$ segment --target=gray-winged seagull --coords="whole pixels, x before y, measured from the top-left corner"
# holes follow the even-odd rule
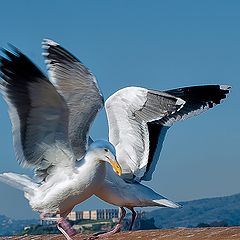
[[[65,219],[74,206],[92,196],[105,177],[105,162],[110,163],[117,173],[121,175],[121,169],[116,159],[115,147],[107,141],[100,140],[93,142],[88,148],[88,134],[89,128],[103,102],[94,77],[81,63],[74,59],[74,65],[64,67],[72,72],[71,79],[76,86],[67,83],[66,87],[70,96],[67,103],[44,74],[23,54],[14,47],[12,52],[2,49],[6,56],[0,58],[0,71],[1,77],[0,90],[9,107],[9,113],[12,125],[13,141],[17,160],[23,166],[32,167],[39,181],[34,180],[27,176],[14,173],[6,173],[0,174],[0,180],[24,191],[32,209],[41,213],[41,218],[46,220],[46,213],[60,214],[59,218],[51,219],[57,221],[57,227],[68,240],[74,231]],[[81,108],[81,112],[75,111],[75,105]],[[75,161],[81,157],[82,161]]]
[[[119,222],[111,232],[97,237],[104,237],[119,231],[121,222],[125,215],[125,211],[124,207],[129,208],[132,212],[132,221],[130,225],[131,230],[137,213],[132,208],[137,207],[155,206],[177,208],[179,205],[167,199],[140,183],[141,180],[150,181],[159,158],[165,136],[167,131],[173,123],[201,113],[220,103],[226,96],[229,92],[230,87],[223,85],[207,85],[203,86],[186,87],[166,91],[150,90],[138,87],[128,87],[120,90],[108,98],[105,104],[109,127],[109,140],[116,148],[117,159],[121,166],[123,175],[118,176],[111,168],[107,167],[106,177],[103,184],[99,186],[95,194],[104,201],[115,205],[121,207],[122,211],[122,216]],[[58,44],[50,40],[43,40],[44,54],[50,77],[50,80],[68,104],[70,111],[75,117],[71,118],[72,122],[69,126],[70,143],[75,151],[76,156],[79,156],[79,149],[73,146],[80,143],[74,140],[79,136],[78,129],[87,128],[88,130],[89,125],[85,126],[81,120],[86,114],[81,104],[82,100],[90,109],[93,103],[97,101],[101,102],[101,96],[92,98],[89,94],[91,88],[96,93],[96,83],[84,87],[75,80],[77,75],[83,77],[87,76],[81,71],[75,71],[78,60]],[[88,89],[87,96],[84,92]],[[85,146],[86,141],[82,144]]]

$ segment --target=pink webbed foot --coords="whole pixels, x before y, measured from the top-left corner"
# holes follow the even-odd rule
[[[121,231],[121,226],[119,223],[110,231],[105,233],[95,234],[92,236],[88,238],[87,238],[83,240],[89,240],[102,239],[113,235]]]
[[[111,231],[101,234],[97,235],[96,237],[99,239],[111,236],[121,231],[121,225],[118,223]]]
[[[71,236],[75,235],[76,233],[76,232],[72,227],[69,222],[67,222],[64,218],[60,218],[57,222],[57,227],[61,233],[65,236],[67,240],[72,240]]]
[[[40,215],[40,219],[43,220],[56,221],[57,223],[57,227],[60,232],[64,235],[67,240],[71,240],[73,239],[69,236],[72,236],[76,234],[76,231],[75,231],[67,220],[61,217],[60,218],[58,217],[46,217],[46,213],[41,213]]]

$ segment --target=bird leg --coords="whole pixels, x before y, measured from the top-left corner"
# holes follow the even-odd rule
[[[121,223],[126,214],[126,210],[122,207],[121,208],[121,216],[119,222],[117,224],[111,231],[104,233],[97,234],[87,239],[87,240],[91,240],[105,238],[115,234],[119,232],[120,232],[121,228]]]
[[[133,225],[137,216],[137,214],[133,208],[132,207],[128,209],[131,210],[132,214],[132,218],[131,223],[129,229],[129,231],[131,231],[133,227]]]
[[[53,221],[57,222],[57,227],[60,232],[64,235],[67,240],[71,240],[73,239],[69,236],[72,236],[76,234],[76,232],[65,218],[61,217],[60,218],[58,217],[45,217],[45,214],[44,213],[40,214],[40,216],[41,221],[42,220]]]
[[[65,236],[67,240],[71,240],[70,236],[72,236],[76,234],[76,232],[72,227],[68,221],[64,218],[61,217],[61,219],[60,217],[57,221],[57,227],[61,233]]]

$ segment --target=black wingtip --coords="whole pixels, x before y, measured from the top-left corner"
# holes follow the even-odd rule
[[[37,76],[40,77],[45,78],[44,74],[40,71],[36,65],[24,54],[16,47],[12,44],[7,42],[8,48],[9,49],[1,48],[2,53],[0,57],[0,71],[7,76],[9,75],[7,74],[14,74],[22,77],[23,76],[29,78],[29,81],[35,77]]]
[[[11,55],[18,56],[22,55],[21,51],[18,49],[20,48],[18,48],[12,44],[11,43],[7,43],[8,46],[10,50],[5,49],[5,47],[2,51],[6,54],[6,56],[10,55],[13,56]]]
[[[12,44],[8,42],[7,44],[9,47],[11,49],[17,52],[20,52],[19,49]]]
[[[2,53],[7,57],[5,57],[1,56],[1,59],[0,60],[2,64],[4,61],[13,61],[18,58],[19,58],[20,54],[19,50],[18,52],[17,49],[12,49],[12,51],[10,51],[4,48],[1,48]]]
[[[14,57],[19,57],[21,54],[20,50],[12,44],[11,43],[7,43],[8,46],[10,50],[7,49],[2,47],[0,49],[2,53],[6,55],[6,57],[9,57],[7,58],[12,59]],[[2,60],[5,57],[1,57]]]
[[[232,87],[228,85],[219,85],[220,90],[221,90],[227,94],[229,93]]]
[[[74,62],[80,62],[82,65],[82,62],[80,60],[67,50],[58,43],[50,39],[46,39],[48,38],[44,39],[43,38],[42,44],[42,48],[49,54],[45,55],[44,56],[44,57],[49,56],[51,55],[51,59],[59,58],[67,59]]]

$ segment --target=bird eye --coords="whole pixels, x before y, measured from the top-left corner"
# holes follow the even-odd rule
[[[104,151],[107,152],[108,152],[108,149],[105,148]]]

